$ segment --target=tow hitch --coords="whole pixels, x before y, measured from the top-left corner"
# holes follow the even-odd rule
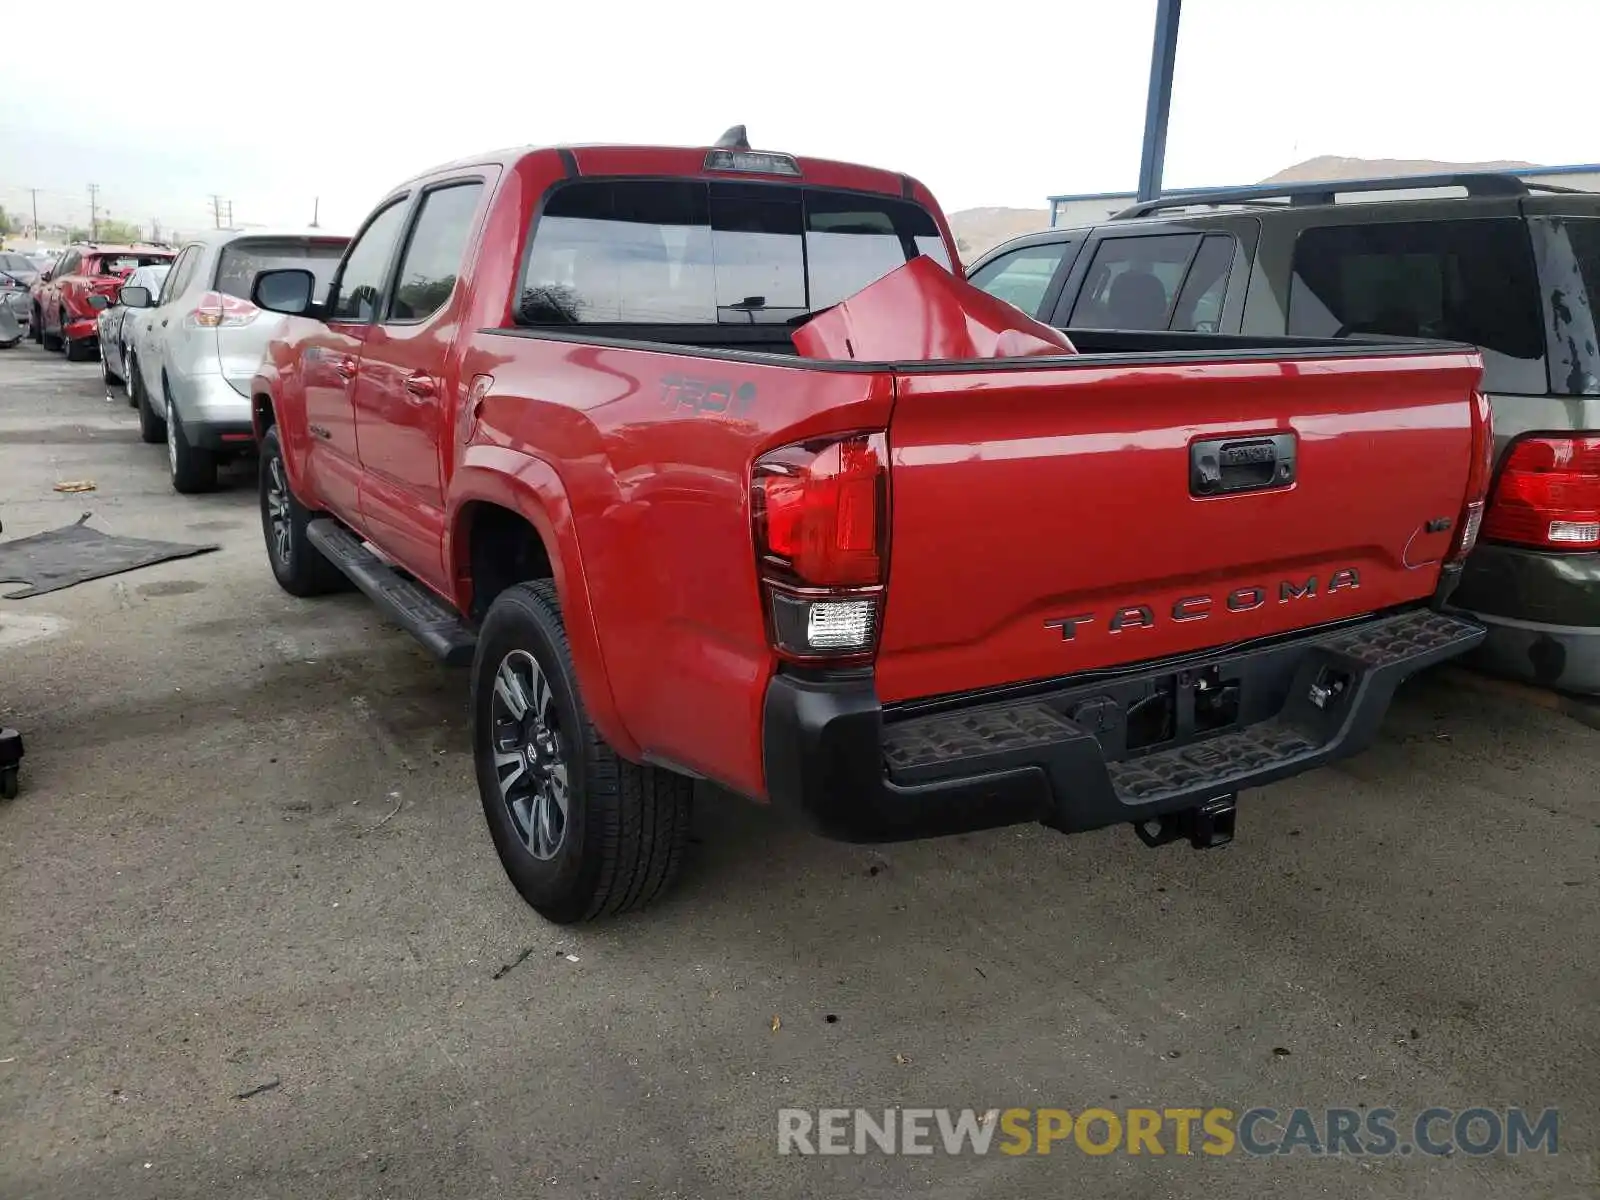
[[[1233,840],[1235,828],[1237,792],[1210,799],[1196,807],[1154,817],[1134,824],[1139,837],[1147,846],[1155,847],[1186,838],[1195,849],[1205,849],[1223,846]]]

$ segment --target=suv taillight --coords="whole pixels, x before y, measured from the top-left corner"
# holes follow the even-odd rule
[[[886,434],[875,432],[785,446],[760,457],[754,465],[752,507],[756,552],[774,650],[794,662],[857,661],[871,657],[876,647],[886,569],[888,532],[888,456]]]
[[[1472,410],[1469,475],[1466,492],[1466,500],[1458,525],[1457,532],[1448,561],[1459,564],[1471,553],[1478,539],[1484,518],[1485,504],[1493,468],[1494,456],[1491,404],[1486,394],[1474,393]]]
[[[261,310],[252,303],[224,293],[209,291],[202,296],[196,308],[190,315],[193,324],[203,328],[229,327],[247,325],[256,319]]]
[[[1594,550],[1600,547],[1600,435],[1534,436],[1517,440],[1506,455],[1484,525],[1484,536],[1492,540],[1549,550]]]

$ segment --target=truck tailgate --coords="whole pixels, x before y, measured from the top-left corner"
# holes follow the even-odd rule
[[[1152,365],[1085,356],[1076,362],[901,365],[890,427],[891,525],[888,589],[877,667],[878,694],[884,702],[952,693],[1165,657],[1361,615],[1432,594],[1460,519],[1470,471],[1473,403],[1482,368],[1467,352],[1379,349],[1264,362],[1186,354]]]

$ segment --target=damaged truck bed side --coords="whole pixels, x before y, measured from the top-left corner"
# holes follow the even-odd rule
[[[915,180],[866,168],[750,151],[737,144],[697,150],[612,147],[533,150],[456,163],[396,188],[356,238],[324,302],[293,271],[263,274],[255,302],[291,315],[254,381],[264,529],[278,582],[306,595],[349,577],[446,660],[473,662],[474,749],[484,810],[501,860],[525,899],[554,920],[576,920],[648,902],[677,870],[695,776],[796,809],[831,837],[882,841],[1038,820],[1068,831],[1131,822],[1147,840],[1226,841],[1237,793],[1358,750],[1371,738],[1400,679],[1476,644],[1482,631],[1444,606],[1481,515],[1491,432],[1476,353],[1458,346],[1095,334],[1073,341],[964,283],[943,214]]]

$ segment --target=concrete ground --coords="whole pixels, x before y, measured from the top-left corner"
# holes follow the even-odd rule
[[[1126,829],[1064,839],[1039,827],[875,849],[820,842],[768,812],[708,790],[682,886],[651,912],[571,931],[543,924],[504,881],[480,814],[465,742],[463,676],[437,667],[355,595],[303,603],[278,591],[267,569],[248,472],[214,495],[182,499],[167,486],[163,447],[141,445],[131,409],[105,399],[97,370],[26,346],[0,354],[0,515],[8,539],[69,523],[86,510],[105,531],[220,544],[222,551],[0,607],[0,721],[26,731],[22,797],[0,808],[0,1197],[30,1197],[891,1197],[1151,1196],[1576,1197],[1600,1194],[1600,879],[1600,732],[1517,698],[1425,677],[1406,690],[1368,754],[1242,799],[1239,842],[1219,853],[1144,849]],[[776,1154],[779,1107],[944,1107],[1394,1107],[1405,1121],[1427,1106],[1560,1108],[1558,1155],[1430,1158],[1246,1158],[1088,1156],[1063,1143],[1049,1156],[803,1158]],[[95,481],[81,496],[51,490],[68,479]]]

